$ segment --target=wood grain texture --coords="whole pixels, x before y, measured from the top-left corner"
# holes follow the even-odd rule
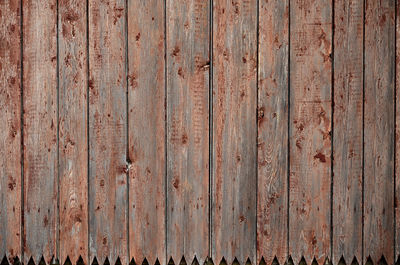
[[[256,238],[257,166],[257,68],[257,1],[253,0],[234,1],[222,0],[214,1],[213,20],[213,137],[212,202],[213,206],[212,219],[212,257],[214,262],[219,263],[224,256],[229,265],[236,258],[241,265],[249,258],[252,262],[256,262]]]
[[[31,256],[36,264],[43,255],[46,262],[50,262],[52,257],[56,255],[57,229],[58,172],[57,161],[57,42],[57,4],[55,0],[47,1],[23,1],[23,88],[24,126],[23,130],[24,144],[24,231],[23,239],[24,250],[24,261],[26,265]]]
[[[358,261],[362,261],[361,255],[362,246],[362,194],[363,124],[363,11],[363,0],[335,0],[334,5],[335,10],[334,15],[335,30],[334,35],[334,109],[333,116],[334,120],[333,141],[333,202],[332,216],[333,220],[333,255],[332,260],[333,264],[337,264],[342,256],[348,264],[356,257]]]
[[[21,167],[21,44],[20,39],[21,35],[20,30],[20,1],[2,1],[0,4],[0,114],[0,122],[1,126],[0,135],[0,241],[0,258],[6,256],[11,263],[17,255],[21,258]]]
[[[191,263],[196,256],[201,265],[209,254],[209,112],[209,62],[210,28],[209,23],[210,1],[198,0],[174,0],[167,2],[167,29],[166,33],[167,49],[167,122],[167,250],[167,260],[171,257],[177,264],[184,255],[187,262]]]
[[[115,264],[118,256],[123,264],[128,264],[127,209],[127,152],[127,98],[125,56],[126,43],[125,26],[125,0],[111,0],[103,1],[89,0],[89,114],[89,222],[90,262],[96,256],[99,264],[103,264],[107,256],[111,264]]]
[[[258,181],[257,226],[257,265],[263,256],[268,265],[277,257],[280,264],[284,264],[287,258],[288,250],[288,231],[287,227],[288,221],[288,177],[288,74],[289,6],[289,0],[277,0],[269,1],[261,0],[259,4],[259,66],[258,111]]]
[[[87,27],[86,21],[87,15],[86,2],[78,0],[61,0],[58,2],[59,12],[59,106],[59,163],[60,185],[60,262],[64,263],[68,256],[73,264],[82,256],[84,263],[88,264],[88,184],[87,121]]]
[[[395,61],[395,2],[390,0],[375,1],[367,0],[365,5],[365,89],[364,138],[364,190],[364,262],[369,255],[375,265],[383,254],[388,264],[393,264],[394,242],[394,235],[393,231],[394,225],[394,197],[393,193],[394,177],[394,97]]]
[[[311,264],[313,257],[321,265],[330,254],[330,233],[331,149],[331,77],[332,65],[331,61],[332,43],[332,2],[328,0],[317,1],[301,0],[299,1],[291,1],[290,8],[290,102],[290,167],[289,246],[289,255],[293,257],[293,262],[297,265],[303,255],[307,264]]]
[[[145,257],[150,264],[154,264],[157,258],[161,265],[166,265],[165,224],[165,203],[166,199],[165,190],[165,162],[165,86],[164,31],[164,2],[157,0],[146,1],[128,0],[128,19],[129,85],[128,89],[129,103],[129,160],[132,164],[129,173],[129,208],[129,226],[130,254],[135,260],[137,264],[142,264]]]

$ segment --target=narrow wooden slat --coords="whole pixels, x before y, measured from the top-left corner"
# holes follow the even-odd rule
[[[252,262],[256,262],[256,238],[257,168],[256,164],[257,160],[257,77],[257,1],[253,0],[234,1],[223,0],[214,2],[213,19],[213,54],[214,58],[213,79],[213,144],[212,197],[213,208],[212,217],[212,253],[214,262],[219,263],[223,256],[230,265],[235,257],[242,265],[249,257]]]
[[[24,233],[23,237],[24,251],[24,261],[26,265],[31,256],[36,264],[43,255],[46,262],[50,262],[52,257],[56,255],[57,225],[57,192],[58,188],[57,145],[57,30],[57,5],[56,0],[44,1],[23,1],[23,86],[24,94],[23,99],[24,115],[23,119],[24,145]]]
[[[394,205],[393,195],[394,185],[394,101],[395,55],[395,1],[387,0],[378,1],[369,0],[365,2],[365,80],[364,153],[364,189],[364,262],[369,255],[375,265],[383,254],[388,264],[393,264],[394,242],[394,213],[393,209]]]
[[[167,30],[166,34],[167,50],[167,158],[167,258],[172,257],[177,264],[184,255],[187,262],[191,263],[196,256],[201,265],[209,253],[209,112],[209,77],[210,1],[200,0],[169,0],[167,4]]]
[[[395,212],[396,227],[395,234],[396,235],[395,242],[396,242],[395,249],[395,258],[400,261],[400,1],[396,1],[397,6],[396,21],[396,83],[396,114],[396,122],[395,126],[396,130],[396,136],[395,134],[396,144],[395,148],[396,152],[395,156],[396,160],[395,163],[396,167],[395,170],[396,174],[395,177],[396,181],[395,186],[395,196],[394,200]]]
[[[258,176],[257,240],[258,244],[257,265],[263,256],[267,265],[270,265],[276,256],[280,264],[284,264],[287,257],[288,218],[287,213],[288,191],[287,193],[288,183],[287,179],[288,173],[288,74],[289,4],[289,0],[274,0],[272,1],[259,1],[259,71],[258,108]]]
[[[87,48],[86,1],[76,0],[59,0],[59,10],[59,122],[59,154],[60,188],[60,261],[63,265],[68,255],[74,265],[81,255],[84,263],[88,264],[88,183],[87,124]]]
[[[328,0],[317,1],[305,0],[291,1],[290,6],[290,100],[290,171],[289,242],[289,253],[292,257],[295,264],[297,265],[303,255],[307,264],[311,264],[313,257],[321,265],[330,254],[330,228],[331,144],[331,82],[332,16],[332,2]]]
[[[0,257],[1,259],[6,255],[10,262],[17,256],[21,257],[21,179],[21,66],[20,23],[20,1],[0,1],[0,114],[0,122],[1,126],[0,135],[0,240]]]
[[[154,264],[157,258],[162,265],[166,265],[165,226],[165,121],[165,80],[164,37],[164,2],[157,0],[140,1],[134,0],[128,0],[128,18],[129,84],[129,159],[132,164],[129,174],[129,201],[129,226],[130,254],[135,260],[137,264],[142,264],[145,257],[150,264]]]
[[[333,163],[333,204],[332,215],[333,221],[333,254],[332,261],[336,265],[343,256],[347,264],[351,263],[355,256],[360,263],[362,259],[361,255],[362,243],[362,207],[362,150],[363,144],[362,140],[363,131],[363,45],[363,0],[336,0],[334,3],[335,13],[334,21],[335,25],[334,40],[334,98]]]
[[[114,264],[119,256],[123,265],[128,263],[127,214],[127,166],[126,162],[127,150],[127,108],[126,104],[127,100],[125,54],[126,50],[125,19],[125,0],[109,0],[105,1],[89,0],[89,120],[89,222],[90,262],[96,257],[100,265],[108,258],[110,263]]]

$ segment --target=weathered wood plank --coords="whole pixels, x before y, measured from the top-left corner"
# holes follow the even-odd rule
[[[288,76],[289,4],[288,0],[275,0],[271,1],[259,1],[259,61],[258,116],[258,183],[257,238],[257,265],[263,256],[265,261],[269,265],[276,256],[280,264],[284,264],[287,258],[288,216],[287,212],[288,208],[288,136]]]
[[[394,242],[394,235],[393,231],[394,223],[394,197],[393,193],[394,187],[394,109],[395,47],[395,1],[387,0],[378,1],[368,0],[365,3],[365,89],[364,136],[364,189],[364,262],[369,255],[375,265],[383,254],[388,264],[393,264]]]
[[[57,226],[57,192],[58,188],[57,145],[57,42],[57,5],[56,0],[46,1],[36,1],[23,1],[23,90],[24,126],[23,130],[24,144],[24,231],[23,239],[24,245],[24,261],[26,265],[31,256],[36,264],[43,255],[46,262],[50,262],[52,257],[56,255]]]
[[[127,212],[127,166],[126,162],[127,154],[127,99],[125,55],[126,50],[125,19],[125,0],[111,0],[103,1],[89,0],[89,220],[90,262],[95,256],[101,265],[108,256],[110,264],[114,264],[119,256],[123,265],[128,263]]]
[[[290,57],[290,151],[290,171],[289,242],[289,253],[292,257],[295,264],[297,265],[303,255],[307,264],[311,264],[313,257],[320,265],[330,254],[330,227],[331,153],[331,84],[332,14],[332,3],[328,0],[317,1],[303,0],[290,2],[290,30],[291,34]]]
[[[257,197],[256,193],[257,173],[257,66],[257,1],[253,0],[234,1],[223,0],[214,2],[213,19],[213,65],[213,144],[212,197],[213,208],[212,219],[212,253],[214,262],[219,263],[224,256],[229,265],[236,258],[243,265],[248,257],[252,262],[256,261],[256,210]]]
[[[21,167],[21,71],[20,12],[20,1],[0,1],[0,114],[0,122],[1,126],[0,135],[0,241],[0,255],[1,259],[6,255],[9,261],[13,261],[14,257],[21,257]]]
[[[86,1],[74,0],[59,0],[59,7],[59,125],[59,163],[60,185],[60,262],[64,263],[68,255],[73,264],[82,256],[84,263],[88,264],[88,184],[87,121],[87,27],[86,20],[87,16]]]
[[[130,256],[134,258],[137,264],[142,264],[145,257],[150,264],[154,264],[157,258],[162,265],[166,265],[165,226],[165,148],[165,86],[164,31],[164,2],[157,0],[146,1],[128,0],[128,18],[129,84],[129,159],[132,164],[129,173],[130,194],[129,199],[129,224]]]
[[[362,162],[363,156],[362,152],[363,142],[363,52],[363,0],[336,0],[334,3],[335,13],[334,21],[335,25],[334,40],[334,115],[333,154],[333,207],[332,211],[333,225],[333,255],[332,260],[333,264],[338,264],[339,260],[343,256],[347,264],[351,263],[355,256],[360,263],[362,259],[361,255],[362,243],[362,207]]]
[[[209,71],[210,19],[209,15],[210,1],[198,0],[175,0],[167,2],[167,100],[167,217],[167,258],[172,257],[175,263],[179,262],[184,254],[186,262],[191,263],[196,256],[201,265],[209,254],[209,111]]]

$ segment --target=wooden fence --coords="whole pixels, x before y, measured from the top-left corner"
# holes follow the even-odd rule
[[[400,109],[399,96],[400,36],[399,3],[393,0],[43,0],[0,0],[0,256],[6,256],[9,262],[52,262],[53,257],[63,264],[68,257],[74,264],[80,256],[86,265],[94,261],[127,264],[134,258],[136,264],[174,261],[178,263],[184,257],[190,264],[194,258],[201,264],[209,257],[217,264],[224,259],[228,264],[265,261],[268,265],[275,259],[282,265],[290,258],[297,265],[303,257],[306,263],[331,261],[336,265],[342,257],[348,265],[353,261],[394,264],[400,253]]]

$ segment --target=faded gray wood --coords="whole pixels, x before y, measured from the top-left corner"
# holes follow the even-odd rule
[[[57,158],[57,41],[57,19],[57,4],[55,0],[49,1],[23,1],[23,108],[24,167],[24,230],[23,241],[24,261],[26,265],[31,256],[36,264],[42,256],[48,264],[56,254],[57,234],[58,227],[57,220],[58,175]]]
[[[24,221],[24,263],[31,257],[37,263],[43,254],[46,262],[50,261],[56,250],[57,230],[57,146],[57,105],[56,30],[56,1],[41,2],[37,1],[23,2],[23,32],[24,36],[23,53],[24,67],[23,80],[24,96],[23,100],[24,112]]]
[[[214,262],[219,263],[223,256],[230,265],[236,256],[241,265],[249,258],[252,262],[256,262],[256,238],[257,166],[257,69],[257,0],[232,1],[222,0],[214,1],[213,14],[213,125],[212,192],[212,257]]]
[[[201,265],[209,254],[209,97],[209,81],[210,1],[198,0],[172,0],[167,2],[167,28],[166,35],[167,52],[167,151],[167,259],[172,258],[176,264],[181,260],[183,254],[188,263],[192,262],[195,256]]]
[[[306,263],[311,264],[313,257],[321,265],[330,254],[331,250],[330,240],[331,160],[331,89],[332,85],[331,78],[332,64],[331,60],[332,44],[332,1],[324,0],[316,2],[311,0],[302,0],[300,1],[291,1],[290,6],[290,100],[290,181],[289,232],[289,254],[297,265],[303,255]]]
[[[375,1],[367,0],[365,4],[365,87],[364,138],[364,213],[364,263],[369,255],[375,265],[383,254],[388,264],[393,264],[394,242],[394,235],[393,231],[394,225],[394,154],[395,150],[394,135],[394,111],[395,47],[395,2],[390,0]]]
[[[334,4],[335,9],[334,56],[334,100],[333,169],[333,204],[332,215],[333,221],[333,254],[332,261],[336,265],[343,256],[347,264],[351,263],[354,257],[361,263],[362,239],[362,193],[363,125],[363,12],[363,0],[354,0],[348,1],[336,0]]]
[[[84,263],[88,264],[88,184],[87,115],[87,30],[86,18],[87,18],[86,2],[78,0],[61,0],[58,2],[59,22],[59,127],[59,159],[60,215],[60,262],[63,264],[68,256],[74,265],[81,255]]]
[[[125,55],[126,50],[125,13],[125,0],[113,0],[103,1],[89,0],[89,148],[89,221],[90,263],[96,256],[100,265],[108,258],[110,263],[114,265],[118,257],[121,259],[122,264],[128,264],[128,239],[127,224],[128,220],[127,205],[127,192],[128,188],[127,179],[127,97]]]
[[[287,227],[288,221],[288,145],[288,72],[289,55],[288,51],[289,27],[289,0],[275,0],[271,1],[259,1],[259,28],[258,99],[258,175],[257,232],[257,264],[264,258],[266,264],[270,265],[276,256],[280,264],[284,264],[287,258],[288,250],[288,231]]]
[[[166,265],[165,224],[165,203],[166,199],[165,192],[165,144],[165,86],[164,31],[164,2],[157,0],[146,1],[128,0],[128,37],[129,85],[128,89],[129,103],[129,159],[132,163],[129,172],[129,225],[130,259],[134,257],[136,264],[141,264],[145,258],[151,265],[158,259],[161,265]]]
[[[20,38],[21,34],[20,29],[20,1],[1,1],[0,4],[0,110],[0,122],[1,126],[0,135],[0,241],[0,258],[7,257],[11,263],[15,257],[21,257],[21,167],[21,45]]]

